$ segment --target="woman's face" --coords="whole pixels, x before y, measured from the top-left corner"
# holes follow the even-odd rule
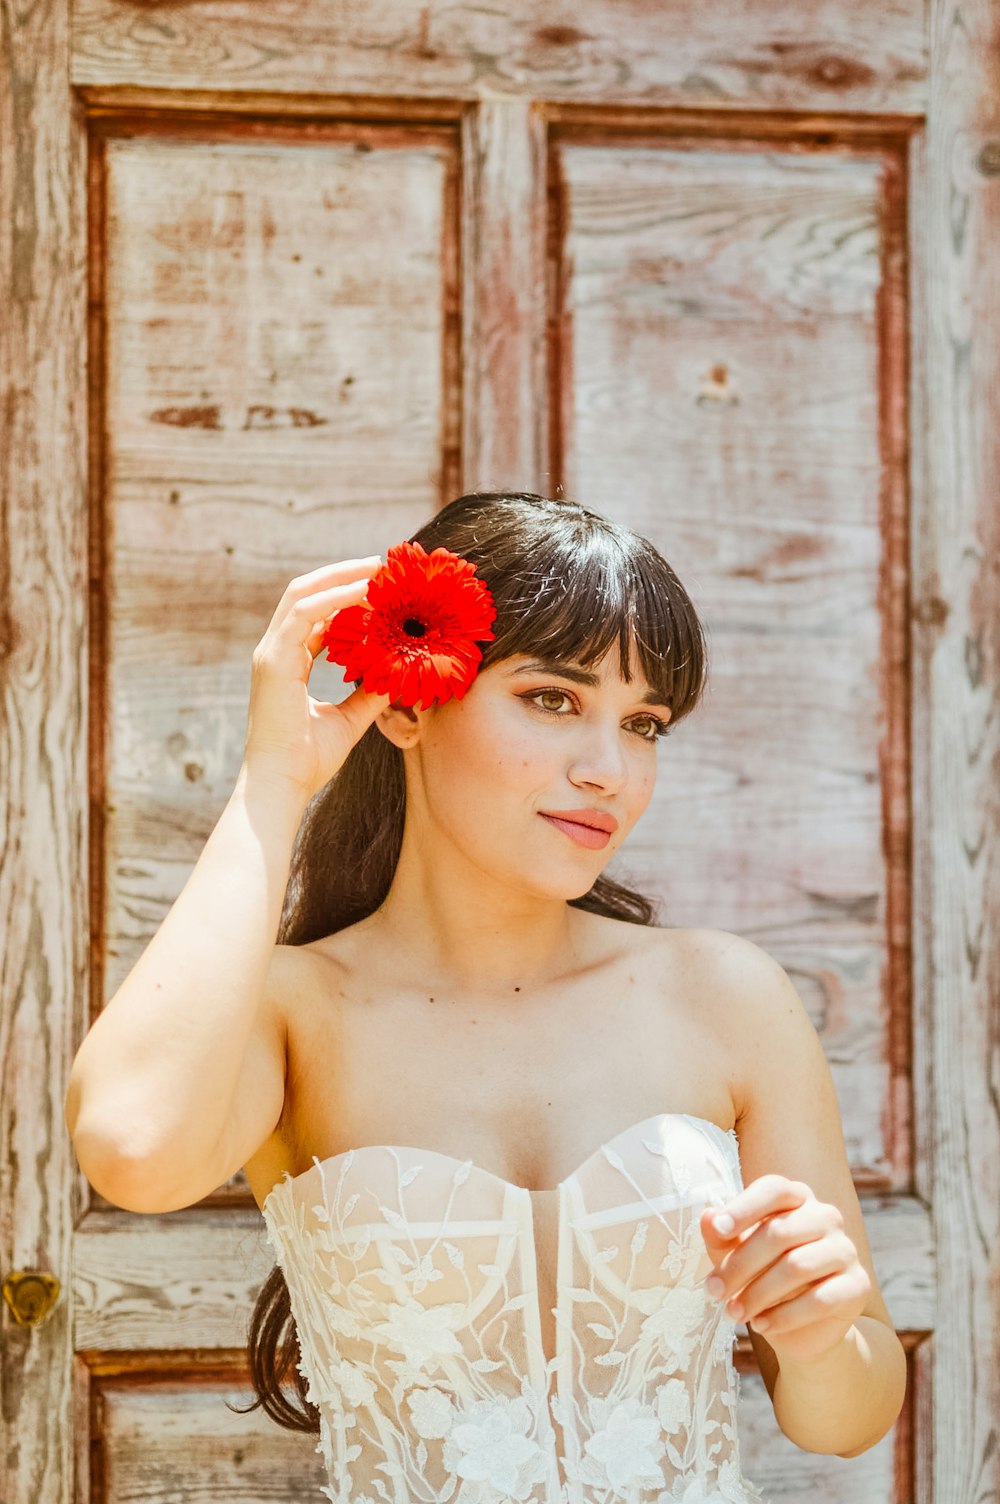
[[[631,682],[622,677],[616,644],[598,664],[586,669],[577,664],[555,664],[521,654],[481,669],[464,697],[418,714],[418,728],[408,755],[407,823],[413,822],[422,847],[442,838],[481,871],[523,890],[568,899],[585,894],[648,805],[655,783],[658,744],[671,714],[646,681],[633,653]]]

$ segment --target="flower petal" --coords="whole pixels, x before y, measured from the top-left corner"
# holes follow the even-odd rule
[[[386,561],[369,582],[366,604],[344,608],[333,617],[322,637],[329,660],[345,665],[345,679],[361,679],[367,690],[375,686],[403,705],[420,704],[421,709],[465,695],[483,658],[479,643],[496,639],[491,629],[496,615],[492,594],[476,573],[476,565],[438,545],[429,555],[419,543],[406,542],[388,548]],[[414,636],[404,625],[416,619],[425,629]]]

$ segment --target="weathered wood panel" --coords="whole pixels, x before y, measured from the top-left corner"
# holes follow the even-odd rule
[[[545,256],[547,228],[546,177],[547,121],[530,99],[486,101],[478,109],[466,112],[463,119],[463,218],[462,259],[464,274],[463,491],[509,487],[545,493],[548,488],[540,466],[548,447],[546,387]]]
[[[106,792],[104,935],[108,958],[101,996],[113,994],[178,894],[234,782],[242,755],[250,655],[289,579],[327,560],[381,551],[454,493],[458,450],[457,134],[446,128],[351,128],[294,142],[132,137],[104,142],[104,256],[94,262],[103,347],[104,483],[93,527],[106,546],[101,641],[105,658],[94,667],[95,698],[105,735],[98,759]],[[322,660],[310,684],[314,694],[339,697],[343,672]]]
[[[279,1428],[259,1409],[241,1415],[228,1408],[229,1404],[243,1409],[254,1399],[248,1376],[235,1356],[228,1362],[195,1357],[171,1360],[151,1355],[117,1365],[99,1358],[91,1366],[82,1364],[81,1418],[93,1435],[87,1463],[78,1476],[79,1497],[103,1504],[175,1504],[179,1500],[209,1499],[220,1504],[298,1504],[305,1499],[320,1498],[326,1470],[313,1453],[308,1436]]]
[[[75,1348],[93,1352],[141,1353],[147,1350],[239,1348],[245,1343],[248,1318],[258,1291],[274,1263],[258,1209],[227,1208],[208,1211],[201,1207],[154,1218],[137,1216],[116,1209],[89,1213],[79,1231],[73,1275]]]
[[[5,1504],[66,1504],[72,1485],[73,1438],[67,1420],[72,1386],[72,1207],[68,1196],[75,1160],[62,1117],[63,1090],[85,1012],[87,953],[86,897],[88,820],[85,740],[87,615],[85,307],[85,137],[68,88],[70,18],[64,0],[13,1],[0,21],[0,708],[0,1279],[31,1268],[48,1272],[61,1282],[59,1301],[42,1327],[16,1325],[5,1301],[0,1303],[0,1492]]]
[[[903,374],[882,341],[905,338],[905,322],[887,332],[879,307],[900,300],[900,265],[885,261],[884,159],[876,152],[782,150],[781,143],[675,143],[668,137],[593,141],[582,132],[557,141],[553,156],[557,256],[552,465],[570,495],[581,496],[654,538],[690,589],[709,629],[712,662],[708,700],[664,758],[652,809],[626,850],[623,865],[663,901],[664,922],[750,932],[789,969],[822,1036],[838,1090],[857,1184],[906,1184],[906,1140],[888,1114],[906,1065],[890,1042],[892,1014],[908,1007],[906,971],[891,966],[886,904],[893,882],[906,886],[906,760],[886,754],[887,727],[906,723],[897,702],[906,682],[884,662],[893,592],[905,589],[906,573],[887,552],[885,497],[899,494],[885,475],[881,384]],[[905,409],[905,390],[887,400]]]
[[[915,1187],[932,1208],[939,1269],[939,1318],[926,1360],[933,1368],[933,1394],[916,1427],[918,1497],[954,1504],[1000,1499],[1000,1253],[1000,1101],[997,1084],[1000,977],[1000,624],[1000,160],[1000,7],[988,0],[932,0],[928,11],[932,85],[926,137],[915,143],[913,249],[920,298],[913,324],[914,455],[913,588],[915,803],[915,1076],[918,1086]]]
[[[264,89],[292,93],[482,98],[500,94],[552,99],[693,106],[918,113],[924,108],[926,72],[923,7],[915,0],[897,0],[877,6],[858,0],[817,8],[780,0],[750,5],[734,0],[711,6],[651,3],[647,0],[551,0],[542,10],[530,0],[483,6],[464,0],[417,6],[401,0],[334,0],[320,7],[305,0],[263,5],[250,0],[194,0],[182,6],[163,3],[128,5],[116,0],[76,0],[72,82],[227,92]]]
[[[4,694],[0,884],[4,963],[0,1019],[0,1248],[7,1268],[36,1262],[74,1286],[79,1393],[100,1394],[77,1436],[77,1499],[101,1498],[105,1482],[134,1498],[202,1491],[184,1449],[226,1421],[224,1377],[178,1405],[144,1348],[176,1338],[179,1312],[191,1308],[175,1381],[195,1387],[206,1373],[203,1354],[234,1342],[269,1264],[256,1211],[232,1213],[237,1240],[197,1219],[84,1218],[73,1273],[66,1211],[73,1159],[60,1119],[66,1068],[86,1022],[86,527],[82,507],[84,428],[83,160],[66,78],[98,119],[128,99],[155,112],[111,124],[150,167],[192,153],[341,149],[327,117],[382,120],[384,129],[447,126],[421,149],[441,165],[442,340],[437,494],[503,481],[552,490],[576,429],[572,382],[549,430],[538,331],[545,119],[674,132],[673,151],[741,149],[753,170],[804,149],[814,169],[821,131],[835,131],[870,217],[859,232],[834,206],[816,224],[830,235],[796,285],[788,225],[770,228],[784,282],[752,258],[734,275],[758,278],[765,300],[722,299],[713,250],[740,258],[740,223],[704,236],[707,287],[724,304],[719,339],[759,320],[760,348],[826,298],[814,349],[837,442],[808,400],[806,343],[785,371],[757,366],[769,412],[791,402],[809,453],[764,417],[734,450],[697,450],[698,423],[749,397],[734,365],[687,369],[701,400],[675,435],[694,485],[709,476],[723,546],[714,546],[701,519],[665,517],[664,546],[703,605],[740,599],[743,639],[728,620],[705,713],[738,712],[818,802],[854,789],[846,820],[821,838],[853,903],[836,910],[807,803],[777,830],[797,866],[766,867],[769,821],[735,814],[718,888],[670,889],[686,903],[744,891],[752,868],[775,910],[799,890],[822,909],[829,952],[791,921],[756,932],[790,967],[835,1053],[846,1123],[876,1142],[869,1106],[884,1092],[883,1169],[904,1175],[913,1085],[917,1199],[863,1200],[889,1309],[913,1346],[911,1396],[894,1434],[858,1460],[809,1457],[777,1434],[759,1378],[745,1374],[744,1459],[772,1497],[972,1501],[996,1495],[997,1331],[993,1308],[1000,1180],[992,1070],[998,965],[989,922],[997,907],[997,598],[998,188],[997,12],[983,0],[929,7],[930,78],[922,7],[736,5],[703,11],[591,1],[532,16],[525,0],[499,7],[265,6],[80,0],[70,61],[66,7],[8,7],[0,40],[0,289],[3,305],[0,563],[0,685]],[[100,507],[92,519],[95,752],[92,767],[95,941],[101,946],[105,787],[100,746],[116,681],[162,725],[190,702],[175,668],[163,678],[147,637],[190,653],[196,694],[219,710],[214,732],[122,742],[136,781],[152,767],[150,797],[130,796],[136,851],[188,851],[126,874],[131,944],[142,944],[163,914],[165,879],[181,881],[216,819],[246,704],[249,647],[288,575],[232,527],[284,489],[257,451],[238,474],[211,446],[324,439],[293,406],[253,395],[253,361],[216,365],[211,340],[261,326],[224,274],[158,344],[148,305],[121,327],[157,356],[158,378],[169,388],[194,345],[217,392],[220,428],[162,422],[164,448],[110,479],[135,528],[133,582],[151,540],[169,540],[168,564],[140,587],[170,600],[163,618],[115,612],[114,531]],[[45,1504],[68,1497],[70,1329],[66,1299],[41,1335],[5,1326],[0,1354],[5,1499]],[[758,673],[752,702],[720,660],[754,673],[748,646],[767,624],[753,603],[781,599],[803,645],[822,641],[834,590],[860,659],[835,658],[836,720],[874,715],[882,743],[876,781],[856,789],[817,729],[829,708],[812,685],[793,715]],[[305,1443],[260,1419],[261,1475],[239,1478],[239,1446],[211,1478],[212,1496],[302,1497],[317,1478]],[[105,270],[98,275],[90,346],[93,492],[104,503],[116,444],[104,388]],[[434,480],[364,531],[379,501],[340,496],[366,549],[403,534],[434,500]],[[91,185],[97,261],[140,222],[105,220],[105,155],[95,152]],[[734,795],[732,749],[716,738],[708,813]],[[700,268],[678,258],[679,321],[696,322]],[[838,309],[840,282],[859,295],[878,238],[877,300]],[[296,542],[288,573],[316,562],[307,517],[292,509]],[[901,308],[913,340],[909,427],[901,388]],[[900,239],[910,190],[909,311],[901,298]],[[659,484],[643,453],[661,440],[653,421],[625,457]],[[742,202],[746,244],[762,234],[768,204]],[[786,691],[803,664],[794,644],[772,664]],[[902,158],[899,130],[928,107],[927,131]],[[880,867],[869,839],[876,786],[887,843]],[[881,555],[870,552],[873,473],[879,473]],[[791,231],[809,220],[819,177],[790,208]],[[114,623],[121,679],[109,678],[101,630]],[[133,170],[134,202],[170,188]],[[877,659],[870,587],[883,564]],[[226,212],[244,185],[236,171],[218,189]],[[818,530],[833,568],[799,547]],[[773,501],[798,480],[794,513],[777,514]],[[148,1386],[135,1405],[122,1386],[126,1370]],[[674,411],[686,390],[654,373]],[[763,147],[752,138],[764,116],[780,134]],[[849,749],[871,775],[871,736]],[[190,271],[190,248],[176,245],[174,276]],[[848,1013],[862,995],[889,1015]],[[872,410],[849,397],[868,375]],[[935,1308],[932,1244],[938,1242],[941,1291]],[[582,498],[613,507],[579,475]],[[908,462],[911,512],[897,478]],[[844,317],[846,346],[827,334]],[[640,264],[636,285],[662,280]],[[307,510],[328,505],[318,483]],[[101,1342],[121,1345],[103,1367]]]

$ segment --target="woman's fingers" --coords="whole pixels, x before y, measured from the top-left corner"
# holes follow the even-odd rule
[[[346,592],[342,597],[329,602],[317,601],[317,605],[322,608],[315,617],[312,630],[305,641],[313,662],[322,650],[324,636],[332,616],[346,607],[363,604],[366,599],[370,579],[364,579],[355,586],[340,587]]]
[[[251,658],[251,682],[244,761],[282,768],[282,774],[310,792],[333,776],[359,735],[387,701],[388,697],[349,696],[345,708],[311,699],[307,685],[326,622],[340,610],[364,600],[380,556],[325,567],[290,582]]]
[[[345,590],[349,591],[360,582],[366,585],[381,564],[381,557],[377,555],[365,559],[343,561],[292,579],[286,587],[272,617],[271,626],[280,629],[290,618],[299,621],[310,611],[314,613],[310,620],[319,621],[339,607],[341,602],[336,592]],[[345,602],[353,601],[357,597],[351,595],[343,597]]]
[[[289,669],[294,657],[298,658],[303,647],[308,648],[312,659],[316,656],[314,641],[332,615],[339,610],[363,601],[370,583],[370,575],[366,574],[351,583],[339,585],[303,596],[290,602],[283,612],[278,608],[258,647],[258,655],[269,660],[278,659]]]
[[[351,583],[339,585],[301,597],[291,605],[284,619],[284,625],[290,624],[296,633],[301,633],[303,628],[326,620],[345,605],[355,603],[363,598],[370,583],[370,576],[366,575]],[[305,640],[300,637],[296,640]]]
[[[382,563],[381,554],[364,558],[347,560],[329,564],[292,579],[286,587],[278,609],[285,605],[289,606],[302,597],[331,586],[348,583],[364,576],[370,576]]]
[[[321,716],[340,716],[346,718],[350,724],[353,735],[359,738],[362,733],[391,702],[391,697],[387,694],[369,692],[359,685],[352,692],[336,705],[323,702],[317,703],[317,713]]]

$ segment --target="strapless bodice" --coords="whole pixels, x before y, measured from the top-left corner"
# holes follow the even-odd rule
[[[334,1504],[597,1504],[681,1501],[685,1504],[761,1504],[761,1492],[741,1473],[737,1429],[738,1377],[731,1358],[736,1325],[703,1285],[712,1266],[698,1224],[704,1206],[730,1200],[743,1185],[736,1133],[689,1114],[661,1113],[635,1124],[595,1150],[557,1188],[532,1192],[468,1161],[412,1146],[377,1145],[343,1151],[275,1184],[262,1206],[267,1234],[287,1281],[308,1397],[320,1412],[320,1442],[329,1481],[323,1492]]]

